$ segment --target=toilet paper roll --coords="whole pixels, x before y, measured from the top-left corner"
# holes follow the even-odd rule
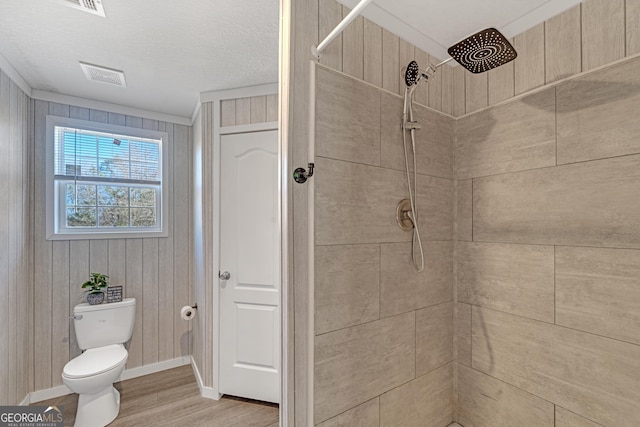
[[[181,314],[181,318],[184,320],[190,320],[194,318],[195,316],[196,310],[192,307],[187,305],[187,306],[182,307],[180,314]]]

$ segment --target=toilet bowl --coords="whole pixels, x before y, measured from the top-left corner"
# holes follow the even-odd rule
[[[62,373],[63,383],[73,392],[79,394],[78,405],[74,427],[100,427],[108,425],[118,416],[120,404],[120,394],[113,386],[124,370],[128,355],[123,343],[129,340],[132,334],[135,315],[135,299],[127,299],[122,302],[92,306],[85,304],[80,304],[74,308],[74,323],[78,344],[84,352],[66,364]]]

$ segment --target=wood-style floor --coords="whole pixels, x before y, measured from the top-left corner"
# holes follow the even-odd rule
[[[162,427],[189,427],[193,426],[222,427],[277,427],[279,423],[279,405],[226,396],[217,401],[200,397],[198,387],[191,366],[187,365],[158,373],[123,381],[114,385],[121,395],[121,405],[118,417],[108,426],[131,427],[145,426]],[[41,402],[34,403],[34,405],[64,405],[64,426],[73,426],[77,404],[77,393]]]

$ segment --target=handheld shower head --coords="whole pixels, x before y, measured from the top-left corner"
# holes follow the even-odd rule
[[[505,64],[513,60],[517,57],[516,51],[506,38],[495,28],[488,28],[472,35],[452,46],[448,50],[449,55],[464,67],[473,73],[482,73]]]
[[[412,61],[406,66],[405,77],[405,82],[407,87],[412,87],[410,86],[416,85],[419,79],[419,66],[416,61]]]

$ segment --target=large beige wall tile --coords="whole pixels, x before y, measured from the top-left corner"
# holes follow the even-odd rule
[[[474,240],[478,241],[553,244],[591,246],[640,248],[640,185],[640,156],[635,155],[510,174],[483,178],[474,180]]]
[[[442,79],[442,107],[440,111],[446,114],[451,115],[453,114],[453,68],[448,66],[444,67],[441,67]]]
[[[423,246],[425,254],[425,269],[420,274],[416,271],[411,261],[411,242],[381,244],[380,283],[380,316],[384,317],[442,303],[452,299],[453,289],[453,241],[424,241]]]
[[[402,199],[407,197],[406,176],[403,172],[393,170],[317,157],[315,173],[313,178],[315,186],[315,230],[316,244],[321,245],[410,241],[411,234],[403,232],[398,226],[395,219],[396,205]]]
[[[377,397],[362,404],[316,426],[319,427],[379,427],[379,398]]]
[[[640,251],[636,250],[566,247],[556,247],[556,323],[565,326],[634,343],[640,344]]]
[[[453,170],[453,133],[454,119],[414,103],[414,120],[420,123],[421,129],[415,130],[417,171],[421,174],[446,178],[452,178]],[[405,171],[405,152],[403,146],[403,133],[402,124],[403,102],[402,97],[382,92],[381,105],[381,166]],[[405,132],[410,171],[413,171],[413,158],[410,133]]]
[[[322,40],[331,32],[342,19],[342,5],[334,0],[327,0],[318,3],[318,31],[319,39]],[[342,71],[342,59],[343,55],[342,42],[342,34],[339,34],[334,41],[327,46],[320,57],[320,63],[338,71]]]
[[[412,379],[415,375],[415,314],[412,312],[321,335],[315,338],[315,370],[314,377],[315,399],[315,422],[319,423],[367,401]]]
[[[364,18],[358,15],[344,30],[342,34],[342,41],[343,59],[342,64],[344,73],[361,80],[365,77],[363,68],[364,64]],[[350,9],[343,6],[342,10],[343,14],[343,19],[350,13]]]
[[[491,310],[474,307],[472,317],[473,367],[535,395],[603,424],[624,427],[636,427],[640,415],[640,346],[630,344],[574,330]]]
[[[472,182],[471,178],[466,180],[456,180],[455,184],[456,190],[456,217],[455,221],[456,231],[456,240],[461,241],[472,241],[472,206],[473,202],[472,195]]]
[[[637,58],[562,84],[557,87],[557,106],[558,114],[557,123],[558,133],[557,150],[558,164],[567,163],[639,153],[638,135],[640,134],[640,123],[637,112],[640,108],[640,58]]]
[[[626,18],[626,56],[630,56],[635,54],[640,53],[640,0],[626,0],[625,4],[626,8],[625,12]]]
[[[444,427],[453,421],[453,406],[452,402],[453,384],[453,364],[450,363],[384,394],[380,398],[380,426],[389,427]]]
[[[554,322],[554,250],[553,246],[529,245],[520,245],[492,243],[458,242],[457,251],[457,289],[458,301],[490,308],[552,323]]]
[[[315,143],[316,155],[374,165],[380,165],[380,98],[379,91],[371,86],[322,67],[316,67],[316,130]]]
[[[400,89],[400,71],[401,69],[399,52],[400,40],[398,36],[384,29],[383,28],[382,33],[382,88],[394,93],[399,93]]]
[[[554,427],[554,405],[551,403],[490,376],[462,365],[458,364],[458,422],[467,427]]]
[[[453,360],[453,302],[448,302],[416,311],[416,376],[420,376],[446,364]]]
[[[582,3],[582,70],[586,71],[609,63],[624,57],[626,40],[625,33],[625,0],[587,0]]]
[[[586,419],[563,408],[556,406],[555,414],[556,418],[556,427],[600,427],[601,425]]]
[[[536,94],[530,95],[516,101],[461,118],[457,123],[455,153],[456,172],[459,179],[537,168],[555,165],[555,93],[553,88]]]
[[[472,306],[468,304],[457,302],[456,307],[455,338],[457,353],[457,362],[461,363],[470,367],[471,365],[471,338]]]
[[[550,19],[545,22],[545,73],[546,83],[550,83],[577,74],[581,72],[581,6],[578,5]]]
[[[423,247],[425,254],[425,269],[420,274],[416,271],[411,261],[411,242],[380,244],[380,316],[385,317],[442,303],[452,299],[453,291],[453,241],[423,241]]]
[[[515,90],[515,94],[519,94],[540,86],[545,83],[545,43],[544,22],[518,35],[514,39],[514,47],[517,51],[518,55],[514,62]]]
[[[315,333],[319,334],[334,330],[367,322],[379,318],[379,306],[380,250],[378,245],[339,245],[337,246],[316,246],[315,251]]]
[[[418,175],[417,203],[419,230],[423,242],[427,240],[453,240],[453,213],[454,202],[453,181],[447,179]]]

